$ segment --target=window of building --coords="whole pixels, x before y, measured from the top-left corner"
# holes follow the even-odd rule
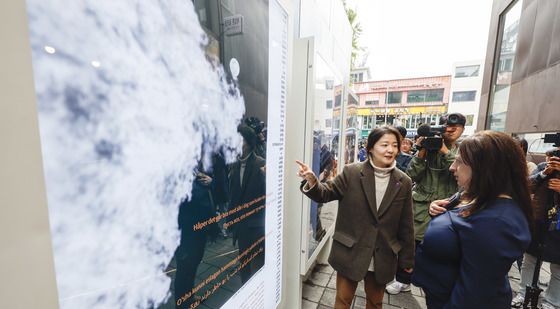
[[[495,64],[492,75],[492,83],[486,124],[484,128],[499,131],[505,131],[506,116],[508,107],[512,72],[515,64],[515,56],[521,11],[522,7],[522,0],[519,0],[512,3],[508,9],[500,16],[499,27],[499,33],[494,62]]]
[[[425,90],[420,90],[418,91],[409,91],[407,95],[407,102],[410,103],[421,102],[425,102],[426,97],[424,96],[426,95]]]
[[[401,115],[402,126],[408,129],[411,128],[412,124],[412,117],[415,115],[403,115],[402,117]]]
[[[348,117],[346,121],[347,128],[357,128],[358,124],[357,116],[350,116],[352,117]]]
[[[347,102],[348,106],[354,105],[358,105],[359,103],[358,98],[357,96],[352,94],[353,93],[348,93],[348,100]]]
[[[326,108],[328,109],[332,109],[333,105],[333,100],[326,100]]]
[[[474,115],[472,114],[468,114],[470,115],[466,115],[466,122],[465,126],[472,126],[473,124],[474,119]]]
[[[365,103],[365,105],[379,105],[379,100],[366,100]]]
[[[332,90],[334,87],[334,80],[325,80],[325,89],[328,90]]]
[[[363,116],[362,121],[362,130],[371,130],[374,126],[374,116]]]
[[[335,96],[334,107],[340,107],[341,103],[341,96],[340,94]]]
[[[439,102],[443,101],[443,99],[444,89],[432,89],[426,91],[426,102]]]
[[[330,128],[332,125],[332,120],[330,119],[326,119],[325,122],[325,127]]]
[[[401,103],[402,96],[402,92],[389,92],[388,95],[387,99],[387,103],[392,104],[397,103]]]
[[[500,60],[499,67],[499,71],[505,72],[503,71],[511,72],[513,68],[513,59],[509,58],[510,59],[504,59]]]
[[[476,95],[476,91],[457,91],[452,93],[452,102],[470,102],[475,101]]]
[[[443,101],[443,99],[444,89],[442,88],[440,89],[433,89],[423,90],[409,91],[407,94],[407,102],[409,103],[432,102],[439,102]]]
[[[340,127],[340,119],[335,119],[334,126],[335,129],[339,129]]]
[[[353,73],[352,72],[351,77],[352,82],[362,82],[363,80],[363,73]]]
[[[475,77],[479,75],[480,66],[478,65],[473,65],[469,66],[462,66],[456,67],[455,74],[455,78],[471,77]]]

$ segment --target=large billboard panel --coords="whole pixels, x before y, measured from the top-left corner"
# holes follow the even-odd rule
[[[27,0],[32,57],[56,276],[60,306],[64,308],[218,308],[230,303],[262,304],[252,299],[259,289],[272,293],[264,282],[263,271],[280,278],[281,248],[281,198],[283,187],[277,180],[283,172],[283,118],[277,119],[278,112],[283,113],[285,95],[277,95],[285,80],[285,67],[280,60],[288,42],[273,40],[282,47],[273,54],[280,59],[269,59],[270,33],[286,34],[286,14],[275,1],[270,8],[268,1],[108,1]],[[244,26],[233,35],[223,34],[223,20],[238,20]],[[273,9],[278,29],[269,29],[269,11]],[[280,285],[275,283],[273,294],[280,294]],[[281,65],[269,73],[272,61]],[[269,101],[269,91],[274,92],[275,100]]]

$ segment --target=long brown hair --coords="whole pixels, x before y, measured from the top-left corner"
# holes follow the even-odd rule
[[[493,131],[481,131],[463,140],[459,147],[459,153],[464,163],[472,169],[472,177],[465,196],[472,201],[472,206],[463,210],[463,216],[468,216],[486,207],[487,203],[495,199],[502,193],[511,196],[524,213],[531,226],[533,222],[533,211],[528,180],[528,173],[524,154],[516,141],[505,133]]]

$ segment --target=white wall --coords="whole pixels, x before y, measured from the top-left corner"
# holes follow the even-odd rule
[[[352,29],[350,25],[343,5],[341,0],[307,0],[300,1],[299,20],[299,38],[313,37],[314,41],[314,47],[317,54],[315,57],[315,74],[317,83],[323,82],[322,78],[334,74],[335,86],[348,84],[350,72],[351,52]],[[315,98],[314,117],[313,122],[320,125],[315,127],[318,130],[324,130],[326,134],[332,134],[334,127],[333,113],[332,109],[327,109],[325,102],[327,98],[326,96],[322,98],[318,96]],[[327,119],[333,120],[330,128],[326,128],[325,124]],[[346,96],[346,91],[343,90],[342,97],[343,102]],[[341,117],[341,126],[338,130],[342,130],[343,119]],[[333,109],[334,107],[334,97],[333,99]]]
[[[484,61],[482,59],[478,60],[457,62],[453,64],[450,98],[448,108],[448,113],[461,113],[465,116],[472,115],[473,121],[471,125],[465,126],[465,130],[463,134],[465,136],[474,134],[476,128],[481,94]],[[472,77],[466,77],[456,78],[455,75],[457,67],[468,66],[473,65],[480,65],[478,76]],[[474,101],[460,102],[453,102],[453,93],[457,91],[472,91],[476,91],[476,96]]]
[[[314,37],[316,50],[331,67],[335,73],[345,79],[349,76],[350,68],[352,30],[349,23],[341,0],[306,0],[301,2],[299,35],[301,38],[308,37]]]

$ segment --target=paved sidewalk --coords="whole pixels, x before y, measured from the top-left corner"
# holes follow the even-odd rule
[[[303,292],[302,309],[322,309],[333,308],[335,299],[335,292],[336,272],[328,265],[316,265],[308,279],[303,285]],[[412,286],[411,292],[404,292],[397,295],[390,295],[385,293],[383,301],[383,309],[389,309],[402,308],[409,309],[426,308],[424,293],[418,287]],[[359,282],[354,303],[352,308],[361,309],[365,308],[365,294],[363,286],[363,282]],[[509,272],[510,283],[515,295],[519,289],[520,276],[515,264]],[[541,271],[540,282],[548,282],[550,278],[550,272],[548,263],[544,263]],[[546,288],[543,284],[541,287]]]

